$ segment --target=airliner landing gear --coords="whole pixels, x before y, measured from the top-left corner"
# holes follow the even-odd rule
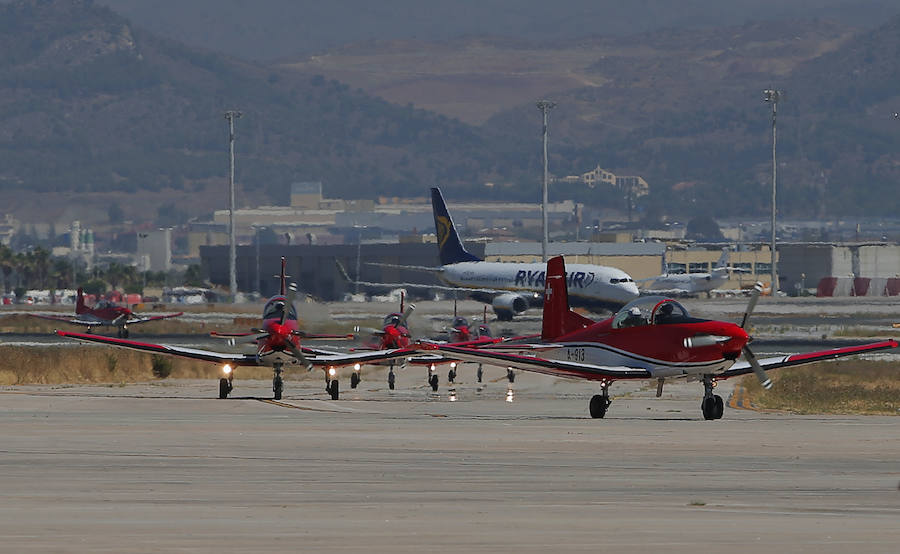
[[[220,378],[219,383],[219,399],[226,399],[232,390],[232,381],[228,378]]]
[[[508,367],[507,372],[507,378],[509,383],[514,383],[515,379],[515,371]]]
[[[273,380],[273,385],[274,399],[279,401],[282,397],[283,387],[282,370],[283,372],[283,364],[279,362],[280,363],[275,363],[273,369],[274,373]]]
[[[611,402],[608,391],[610,383],[603,381],[605,382],[601,382],[601,394],[592,396],[589,405],[589,411],[592,418],[603,418]]]
[[[722,418],[724,411],[724,403],[721,396],[713,394],[713,390],[716,385],[716,381],[709,375],[703,376],[704,396],[701,405],[702,414],[706,420],[714,420]]]
[[[393,367],[393,363],[390,367],[388,375],[388,385],[390,390],[394,390],[395,386],[395,375]]]
[[[483,377],[483,369],[482,364],[478,364],[478,366],[476,374],[477,382],[481,384]]]

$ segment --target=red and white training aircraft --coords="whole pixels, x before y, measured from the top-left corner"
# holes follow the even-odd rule
[[[717,381],[755,372],[765,389],[772,385],[765,371],[863,353],[896,348],[899,342],[891,340],[825,351],[757,359],[747,344],[752,340],[744,329],[758,299],[759,288],[754,292],[740,326],[729,322],[692,318],[681,304],[671,299],[654,296],[642,297],[631,302],[611,318],[596,322],[569,309],[563,257],[548,260],[541,341],[535,344],[499,344],[482,349],[446,344],[425,345],[427,349],[437,350],[452,358],[565,377],[599,381],[602,393],[592,397],[589,407],[592,418],[603,418],[610,404],[608,388],[614,381],[627,379],[658,380],[657,396],[661,396],[665,380],[681,378],[702,381],[705,393],[701,405],[704,419],[721,419],[725,404],[721,397],[712,393]],[[737,361],[743,352],[745,361]]]
[[[235,339],[239,337],[249,338],[256,344],[256,352],[251,354],[227,353],[170,345],[149,343],[87,334],[56,331],[59,336],[136,350],[202,360],[223,365],[223,375],[219,380],[219,398],[226,398],[232,390],[234,368],[241,366],[269,366],[273,368],[273,391],[275,400],[281,399],[283,390],[283,373],[285,366],[300,366],[310,370],[315,366],[325,371],[326,389],[332,399],[339,399],[339,389],[337,367],[416,356],[422,353],[414,350],[402,348],[344,354],[300,346],[300,340],[304,338],[346,338],[346,335],[311,335],[300,331],[296,309],[293,304],[294,287],[286,287],[285,261],[282,257],[281,282],[281,292],[268,300],[263,309],[261,327],[249,333],[230,334],[219,334],[220,337]]]
[[[34,317],[77,325],[86,326],[89,334],[95,327],[110,326],[117,327],[117,337],[126,339],[129,335],[128,326],[153,321],[182,316],[184,312],[153,316],[140,316],[127,307],[118,305],[105,299],[90,307],[85,304],[83,289],[78,287],[77,291],[75,317],[34,314],[28,314]]]

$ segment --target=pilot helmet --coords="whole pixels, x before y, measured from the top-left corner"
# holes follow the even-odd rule
[[[634,306],[630,308],[628,313],[632,316],[639,317],[642,315],[640,308],[636,306]]]

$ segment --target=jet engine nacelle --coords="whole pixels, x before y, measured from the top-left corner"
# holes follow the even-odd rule
[[[493,298],[492,305],[494,311],[498,319],[502,321],[511,321],[514,315],[524,312],[529,306],[528,300],[520,294],[510,292],[499,295]]]

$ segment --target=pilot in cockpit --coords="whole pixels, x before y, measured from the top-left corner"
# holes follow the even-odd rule
[[[644,325],[646,322],[639,307],[634,306],[629,309],[628,314],[622,322],[621,327],[628,327]]]

